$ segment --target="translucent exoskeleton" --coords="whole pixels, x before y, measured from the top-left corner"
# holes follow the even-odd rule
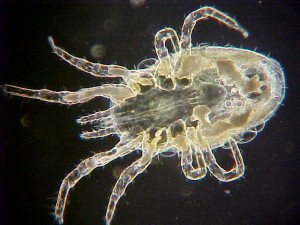
[[[118,135],[120,139],[114,148],[106,152],[97,153],[83,161],[64,178],[60,187],[55,208],[55,215],[59,223],[63,223],[64,213],[69,190],[83,177],[91,173],[95,168],[102,167],[116,159],[137,151],[142,151],[141,157],[124,170],[117,181],[110,196],[105,219],[107,225],[111,223],[117,203],[124,193],[127,186],[150,165],[152,158],[163,152],[176,152],[181,159],[181,167],[184,174],[188,179],[195,180],[202,179],[208,171],[220,181],[227,182],[240,178],[244,174],[245,168],[238,144],[250,142],[263,127],[266,121],[272,117],[284,98],[285,92],[285,81],[283,71],[278,62],[261,54],[241,48],[212,46],[191,46],[191,35],[197,22],[207,19],[213,19],[240,33],[246,38],[249,34],[236,21],[222,12],[212,7],[202,7],[191,13],[184,19],[180,38],[172,27],[163,29],[156,33],[154,42],[157,58],[146,59],[139,64],[137,68],[130,70],[120,65],[107,65],[90,62],[82,58],[78,58],[70,54],[56,45],[50,36],[49,42],[53,52],[65,61],[83,71],[99,78],[122,78],[122,82],[118,84],[109,84],[81,89],[75,92],[29,89],[11,85],[2,85],[3,89],[6,93],[26,98],[38,99],[42,101],[71,105],[87,102],[98,95],[111,100],[111,107],[106,110],[83,116],[76,121],[80,124],[89,124],[93,126],[93,130],[80,134],[83,139],[99,138],[113,134]],[[226,170],[219,165],[212,150],[224,147],[232,156],[235,162],[230,170]]]

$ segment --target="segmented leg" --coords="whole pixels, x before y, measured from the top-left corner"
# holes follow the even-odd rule
[[[98,129],[93,131],[87,132],[83,132],[80,136],[81,138],[86,139],[91,139],[103,137],[107,136],[111,134],[118,134],[114,128],[113,126],[111,127],[106,127],[102,129]]]
[[[102,122],[103,123],[105,127],[111,125],[111,120],[112,118],[110,116],[114,107],[108,109],[103,111],[99,111],[95,113],[84,116],[77,119],[77,122],[81,124],[92,123],[99,123],[101,127]]]
[[[83,177],[89,174],[96,168],[101,167],[109,163],[117,158],[122,157],[129,154],[135,150],[140,144],[143,137],[139,136],[133,140],[129,142],[123,141],[122,140],[112,149],[106,152],[98,153],[88,158],[83,161],[71,172],[64,178],[60,187],[59,193],[57,198],[57,202],[55,208],[55,215],[59,223],[63,223],[64,209],[65,211],[66,201],[70,188],[74,187],[79,180]]]
[[[208,168],[213,175],[219,180],[224,182],[228,182],[237,179],[243,175],[244,173],[245,168],[243,160],[239,149],[235,140],[233,140],[233,139],[229,141],[229,146],[234,159],[235,163],[234,167],[231,170],[227,171],[220,167],[215,158],[209,146],[207,149],[203,150],[203,154]]]
[[[123,171],[115,185],[113,189],[112,193],[110,197],[105,219],[106,221],[106,225],[110,225],[110,223],[114,215],[114,212],[117,204],[119,200],[123,195],[124,194],[127,187],[135,178],[138,174],[142,173],[149,165],[150,164],[152,159],[152,155],[146,153],[139,159],[133,163]]]
[[[4,84],[3,88],[4,92],[9,94],[27,98],[37,99],[43,101],[54,103],[59,103],[69,105],[78,104],[86,102],[98,96],[101,96],[109,99],[117,103],[122,101],[128,98],[136,96],[131,89],[124,85],[120,84],[113,84],[105,85],[82,89],[76,92],[64,91],[53,91],[46,89],[29,89],[11,85]]]
[[[214,19],[219,22],[224,24],[230,28],[234,29],[241,33],[246,39],[248,36],[248,32],[237,23],[234,19],[230,17],[218,10],[212,7],[203,7],[189,14],[186,18],[183,25],[182,30],[180,42],[181,42],[181,48],[184,49],[191,49],[191,35],[194,28],[194,27],[198,21],[210,18]]]
[[[70,54],[59,47],[55,45],[54,41],[52,37],[48,38],[50,46],[53,50],[53,52],[65,61],[83,71],[89,73],[94,76],[99,77],[121,77],[125,80],[126,80],[129,73],[128,69],[124,67],[117,65],[106,65],[98,63],[93,63],[86,60],[85,59],[76,57]]]
[[[199,150],[193,149],[195,150],[190,149],[189,151],[185,151],[182,153],[181,160],[181,164],[182,170],[185,175],[187,179],[193,180],[197,180],[203,178],[206,174],[207,171],[206,166],[202,152]],[[196,166],[196,168],[193,164],[193,160],[195,162]]]
[[[166,46],[166,42],[169,40],[173,49],[174,54],[175,53],[180,51],[180,45],[179,41],[178,36],[175,30],[171,28],[166,28],[157,32],[155,36],[155,42],[154,42],[156,53],[159,59],[166,58],[164,57],[169,57],[169,52]]]
[[[156,53],[160,62],[160,64],[158,68],[157,69],[158,73],[160,76],[164,76],[172,79],[173,85],[172,84],[173,87],[176,82],[173,76],[177,61],[176,59],[171,59],[169,50],[166,46],[166,41],[170,41],[173,52],[174,53],[180,52],[180,45],[179,41],[178,36],[175,30],[171,28],[166,28],[157,32],[155,36],[155,44],[154,42]]]

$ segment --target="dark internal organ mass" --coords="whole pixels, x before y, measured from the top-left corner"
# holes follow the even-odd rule
[[[176,130],[180,130],[180,126],[178,120],[188,121],[193,112],[193,107],[200,105],[205,105],[210,108],[220,104],[224,100],[226,92],[222,86],[214,84],[205,83],[194,85],[185,88],[178,88],[174,90],[167,91],[154,87],[145,92],[140,94],[133,98],[128,99],[118,107],[116,107],[113,113],[116,123],[116,129],[120,132],[126,132],[130,135],[135,136],[144,131],[148,131],[150,134],[161,128],[165,127],[167,128],[172,127]],[[174,130],[174,136],[176,132]]]

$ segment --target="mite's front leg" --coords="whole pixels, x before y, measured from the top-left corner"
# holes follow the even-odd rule
[[[241,33],[245,37],[243,38],[247,38],[248,34],[248,32],[243,28],[232,18],[228,16],[222,12],[212,7],[203,7],[199,9],[195,11],[194,11],[187,16],[184,22],[182,29],[181,38],[180,40],[182,49],[187,49],[191,50],[191,35],[194,28],[194,27],[198,21],[206,19],[211,18],[219,22],[224,24],[230,28],[234,29]]]
[[[53,50],[53,52],[65,61],[83,71],[89,73],[94,76],[99,77],[121,77],[125,80],[127,80],[127,75],[128,77],[129,73],[128,69],[122,66],[116,65],[106,65],[98,63],[92,63],[85,59],[73,56],[64,50],[57,46],[56,46],[52,37],[49,37],[49,43],[51,47]]]

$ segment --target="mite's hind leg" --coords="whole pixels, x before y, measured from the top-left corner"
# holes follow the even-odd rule
[[[231,170],[227,171],[220,166],[217,162],[213,153],[209,146],[208,145],[207,149],[203,150],[203,152],[207,166],[211,173],[219,180],[224,182],[228,182],[239,178],[244,174],[245,168],[243,160],[238,146],[235,140],[231,139],[228,143],[235,163],[234,167]]]
[[[142,157],[133,163],[123,171],[115,185],[109,200],[109,203],[107,208],[105,220],[106,220],[106,225],[110,225],[110,223],[114,215],[114,212],[117,204],[119,200],[123,195],[124,194],[127,187],[135,178],[138,174],[142,173],[149,165],[152,159],[152,155],[146,152]]]
[[[48,40],[53,52],[65,61],[83,71],[89,73],[94,76],[99,77],[121,77],[125,80],[127,80],[127,77],[129,73],[128,69],[122,66],[116,65],[106,65],[98,63],[94,63],[90,62],[85,59],[76,57],[70,54],[64,50],[57,46],[56,46],[52,37],[49,37]]]
[[[3,91],[9,94],[27,98],[37,99],[43,101],[54,103],[58,103],[65,104],[69,105],[82,103],[90,100],[95,97],[100,96],[108,98],[117,103],[131,97],[134,97],[135,95],[131,89],[124,85],[120,84],[112,84],[108,85],[105,85],[82,89],[76,92],[62,91],[57,92],[46,89],[29,89],[11,85],[3,85]]]
[[[230,28],[234,29],[241,33],[245,38],[248,36],[248,32],[243,28],[232,18],[228,16],[222,12],[212,7],[202,7],[195,11],[194,11],[188,15],[185,19],[182,29],[181,38],[180,40],[182,49],[191,49],[191,35],[195,25],[198,21],[210,18],[217,20],[219,22],[224,24]]]
[[[135,150],[140,144],[143,137],[139,136],[133,140],[129,142],[123,141],[122,140],[112,149],[106,152],[98,153],[87,159],[83,161],[71,172],[64,178],[60,187],[59,193],[57,198],[57,202],[55,208],[55,216],[59,223],[63,223],[63,219],[67,196],[70,189],[75,186],[78,181],[83,177],[89,174],[96,168],[104,166],[117,158],[122,157],[129,154]]]
[[[197,180],[203,178],[206,174],[207,171],[206,166],[204,159],[204,157],[200,149],[195,149],[191,148],[187,151],[183,151],[182,153],[181,160],[181,164],[182,170],[186,177],[187,178],[191,180]],[[195,167],[194,165],[195,163]]]

